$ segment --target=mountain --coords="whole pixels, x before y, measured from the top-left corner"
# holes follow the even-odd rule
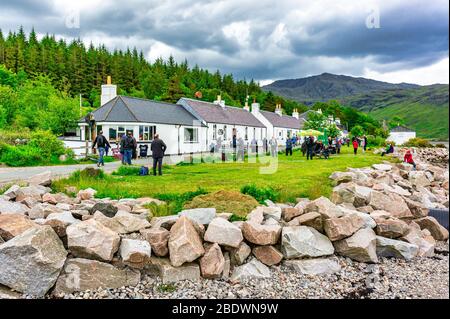
[[[312,104],[319,101],[324,102],[334,99],[340,101],[340,103],[371,114],[376,119],[390,121],[395,115],[404,119],[406,125],[416,130],[419,137],[448,140],[449,128],[449,85],[440,84],[425,86],[405,83],[395,84],[368,79],[325,73],[317,76],[290,80],[279,80],[261,89],[307,104]]]
[[[275,81],[271,84],[262,87],[262,89],[306,104],[310,104],[319,101],[325,102],[331,99],[336,99],[380,90],[397,89],[404,89],[421,87],[419,85],[404,83],[394,84],[358,77],[359,78],[342,75],[337,75],[328,73],[324,73],[320,75],[297,79],[291,79]]]
[[[396,116],[404,119],[407,126],[414,128],[419,136],[444,140],[448,140],[449,128],[449,85],[437,84],[438,85],[423,86],[412,89],[395,89],[374,91],[369,93],[355,95],[340,99],[341,103],[371,114],[375,118],[381,120],[388,120]]]

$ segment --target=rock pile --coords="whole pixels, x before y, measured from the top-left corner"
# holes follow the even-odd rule
[[[26,295],[41,297],[48,295],[58,297],[77,292],[137,285],[143,277],[158,275],[164,284],[185,280],[197,281],[201,278],[227,280],[232,283],[272,277],[272,268],[284,263],[291,271],[307,275],[332,274],[342,270],[334,254],[365,263],[379,263],[380,257],[399,258],[408,261],[414,258],[433,256],[436,241],[448,240],[448,232],[433,218],[428,216],[428,207],[448,207],[448,172],[435,166],[425,165],[415,172],[405,164],[382,164],[367,168],[334,173],[331,177],[336,183],[331,200],[323,197],[314,200],[300,199],[296,205],[278,204],[257,207],[247,217],[246,221],[230,221],[231,214],[217,214],[214,208],[200,208],[182,211],[178,215],[163,217],[152,217],[144,204],[159,201],[149,198],[112,200],[95,198],[95,189],[80,190],[75,199],[60,193],[52,195],[47,176],[43,177],[44,185],[40,185],[36,177],[28,187],[12,186],[0,198],[0,284]]]

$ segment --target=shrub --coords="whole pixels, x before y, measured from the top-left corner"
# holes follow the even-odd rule
[[[39,148],[43,157],[49,158],[53,156],[59,157],[61,155],[66,154],[66,150],[65,150],[63,142],[55,137],[50,131],[36,131],[31,134],[30,140],[27,144]]]
[[[94,168],[93,167],[89,167],[82,170],[78,170],[72,173],[69,179],[75,181],[79,181],[85,179],[105,179],[106,175],[103,170]]]
[[[160,217],[173,215],[177,213],[175,210],[176,210],[176,203],[173,202],[159,205],[153,202],[146,205],[144,206],[149,209],[151,213],[151,215],[149,219],[152,217]]]
[[[0,162],[4,163],[9,166],[17,167],[24,166],[35,166],[41,164],[44,160],[39,148],[27,145],[12,146],[4,144],[1,148],[0,158]]]
[[[195,191],[183,193],[170,193],[158,194],[154,197],[167,203],[171,205],[171,208],[173,212],[173,214],[180,212],[182,210],[185,203],[190,201],[197,196],[207,194],[208,192],[201,188],[199,188]]]
[[[265,200],[277,201],[279,194],[271,187],[258,187],[254,184],[250,184],[248,185],[244,185],[241,189],[241,193],[252,196],[254,198],[260,203],[264,203]]]
[[[207,208],[214,207],[219,214],[224,212],[233,214],[241,217],[245,216],[249,213],[255,208],[259,205],[257,201],[249,195],[245,195],[236,191],[222,190],[209,194],[197,196],[183,206],[187,209],[200,208]]]
[[[386,141],[384,137],[378,136],[368,135],[367,138],[368,147],[381,147],[386,145]]]
[[[420,138],[413,138],[404,143],[404,146],[411,147],[424,147],[422,148],[429,147],[433,147],[433,146],[428,140]]]
[[[129,166],[121,165],[117,170],[112,173],[112,175],[121,176],[135,176],[139,175],[140,167],[136,166]]]

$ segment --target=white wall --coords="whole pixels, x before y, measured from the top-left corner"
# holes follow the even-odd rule
[[[416,132],[391,132],[387,140],[395,142],[396,145],[401,145],[408,141],[408,140],[416,137]]]
[[[238,140],[241,136],[246,144],[250,144],[254,137],[257,141],[259,145],[262,145],[262,140],[266,135],[266,128],[262,127],[245,126],[237,125],[224,124],[214,123],[208,123],[208,148],[211,143],[216,143],[218,138],[221,137],[223,145],[229,146],[231,145],[233,136],[233,131],[235,128],[237,138]],[[219,130],[223,130],[227,134],[219,135]],[[216,126],[216,137],[214,140],[214,126]],[[245,140],[245,131],[247,127],[247,140]]]
[[[98,122],[96,127],[101,126],[104,135],[110,142],[114,149],[120,141],[117,141],[110,136],[109,135],[109,128],[125,127],[126,130],[133,130],[133,135],[136,139],[139,145],[150,145],[152,141],[143,141],[139,140],[139,126],[156,126],[156,134],[159,134],[161,139],[164,141],[167,146],[166,155],[174,155],[180,153],[203,152],[207,151],[206,142],[206,134],[207,130],[206,127],[192,126],[186,126],[151,123],[128,123]],[[192,143],[184,141],[185,128],[187,127],[197,129],[198,131],[198,141]]]

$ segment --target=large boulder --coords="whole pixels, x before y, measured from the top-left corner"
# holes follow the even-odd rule
[[[431,234],[434,239],[438,241],[444,241],[448,239],[449,237],[449,233],[447,229],[446,229],[441,225],[439,223],[435,218],[431,216],[427,216],[416,220],[415,221],[420,227],[422,229],[427,229]]]
[[[95,292],[98,288],[109,289],[116,289],[125,286],[136,286],[140,280],[140,275],[139,271],[128,269],[130,268],[121,269],[117,268],[110,264],[94,260],[78,258],[68,259],[62,272],[56,283],[53,295],[69,294],[74,292],[90,290]]]
[[[55,206],[47,203],[39,203],[31,208],[28,213],[28,216],[32,219],[39,219],[46,218],[51,214],[55,214],[65,212],[60,208]]]
[[[256,246],[252,251],[254,256],[265,265],[270,266],[278,264],[282,261],[283,257],[283,254],[274,247],[272,246]]]
[[[8,188],[3,194],[3,196],[6,196],[9,200],[13,200],[15,199],[17,195],[16,193],[20,188],[20,186],[15,184]]]
[[[368,228],[363,228],[358,231],[350,237],[344,239],[339,241],[334,242],[334,247],[339,255],[345,256],[357,261],[362,262],[373,263],[377,263],[378,259],[376,253],[376,237],[375,233],[372,229]]]
[[[20,203],[8,201],[1,199],[0,200],[0,214],[12,214],[25,215],[29,210],[29,208],[25,205]]]
[[[34,198],[35,200],[40,201],[41,201],[43,195],[48,192],[49,189],[45,188],[46,187],[31,185],[33,186],[21,187],[16,193],[16,202],[19,202],[23,200],[28,197]]]
[[[351,182],[356,178],[356,174],[353,172],[334,172],[329,178],[333,180],[334,180],[335,184],[338,185],[342,183],[347,183]]]
[[[420,218],[425,217],[428,215],[429,209],[424,205],[420,202],[418,202],[408,198],[404,198],[404,200],[411,212],[415,219],[416,218]]]
[[[43,297],[51,287],[53,287],[66,260],[67,252],[64,248],[63,244],[51,227],[46,226],[34,227],[5,243],[0,246],[0,283],[20,292],[39,297]]]
[[[408,224],[400,219],[393,217],[383,219],[377,219],[377,226],[375,229],[376,234],[380,236],[389,238],[393,239],[401,237],[407,234],[409,230]]]
[[[410,230],[407,234],[400,238],[400,240],[407,242],[414,245],[418,246],[419,250],[418,252],[418,256],[423,257],[430,257],[434,256],[435,242],[431,237],[432,241],[426,239],[426,236],[422,232],[417,224],[417,228],[410,226]],[[415,224],[414,222],[411,224]]]
[[[231,223],[227,220],[219,217],[212,220],[209,225],[206,231],[204,236],[204,240],[213,243],[217,243],[224,246],[234,247],[235,248],[239,246],[243,239],[242,231],[235,225]]]
[[[417,245],[411,244],[403,241],[391,239],[379,236],[376,236],[376,243],[377,247],[376,249],[377,255],[383,257],[387,257],[402,258],[408,261],[417,256],[419,252],[419,249]]]
[[[277,206],[273,207],[268,207],[262,206],[262,208],[264,219],[269,219],[271,218],[277,221],[279,221],[281,220],[282,212],[282,208]],[[289,208],[287,207],[283,207],[283,209]],[[276,204],[279,205],[281,204]]]
[[[250,222],[257,224],[262,224],[262,223],[264,220],[264,215],[263,206],[259,206],[252,210],[247,216],[247,221]]]
[[[236,265],[242,265],[251,253],[251,249],[243,240],[237,248],[229,249],[230,254],[230,258],[231,264]]]
[[[71,212],[68,211],[61,213],[55,213],[48,215],[48,216],[43,224],[51,226],[58,235],[59,237],[63,237],[66,236],[66,231],[67,227],[73,224],[80,222],[79,220],[74,218]]]
[[[284,262],[287,267],[295,271],[305,275],[315,275],[330,274],[337,273],[341,271],[341,267],[338,262],[336,258],[314,258],[316,259],[293,260],[288,260]]]
[[[181,211],[178,215],[181,216],[185,216],[189,218],[191,220],[198,224],[204,225],[208,225],[216,216],[216,208],[196,208],[194,209],[190,209]]]
[[[148,221],[130,213],[123,211],[118,211],[115,216],[111,218],[107,217],[99,211],[94,213],[94,219],[98,221],[115,232],[122,234],[126,234],[140,231],[141,230],[150,227],[150,223]]]
[[[364,219],[357,214],[349,214],[342,217],[326,219],[324,222],[324,229],[326,234],[331,241],[339,240],[350,236],[360,229],[365,225]]]
[[[144,268],[146,264],[149,260],[151,256],[151,246],[147,241],[143,240],[128,239],[124,238],[121,242],[119,252],[122,259],[125,264],[131,267],[140,269]]]
[[[120,242],[120,238],[118,234],[94,219],[90,219],[85,221],[70,225],[66,230],[67,236],[68,246],[73,255],[77,257],[95,259],[103,261],[111,261],[114,255],[118,250]]]
[[[184,280],[197,281],[200,279],[200,269],[198,263],[186,263],[181,266],[177,267],[172,266],[168,258],[163,258],[151,257],[149,264],[145,268],[146,273],[150,275],[155,275],[159,276],[164,284],[174,283],[180,281]]]
[[[168,248],[168,244],[170,233],[167,229],[161,227],[157,228],[144,229],[140,231],[140,232],[148,242],[152,248],[152,252],[157,256],[162,257],[166,256],[169,252]]]
[[[324,219],[341,217],[343,215],[340,209],[326,197],[321,197],[317,199],[312,201],[306,206],[305,211],[306,213],[311,212],[318,212]]]
[[[46,186],[50,186],[52,182],[52,178],[51,175],[52,175],[51,171],[45,171],[45,172],[37,174],[31,177],[28,181],[30,185],[37,185]]]
[[[334,254],[334,249],[332,243],[326,236],[320,233],[316,229],[306,226],[296,226],[292,227],[284,227],[282,231],[282,243],[281,250],[286,259],[309,257],[319,257]]]
[[[179,216],[177,215],[169,215],[171,216],[153,217],[150,222],[152,228],[157,228],[161,227],[166,229],[170,231],[171,227],[176,223],[179,218]]]
[[[37,224],[32,221],[27,217],[23,215],[18,215],[2,214],[0,217],[0,237],[7,241],[21,234],[29,229],[37,226]]]
[[[409,180],[411,183],[413,185],[417,187],[422,187],[429,186],[431,183],[429,179],[427,177],[424,171],[410,171],[409,174]]]
[[[114,217],[118,211],[118,208],[113,205],[114,204],[103,202],[98,202],[91,208],[90,209],[90,213],[93,214],[98,211],[99,211],[106,216],[112,218],[110,217]]]
[[[323,222],[322,217],[319,213],[315,212],[309,212],[295,218],[288,223],[288,226],[301,226],[299,225],[308,226],[314,228],[319,232],[323,232]]]
[[[231,281],[236,282],[244,280],[253,279],[270,278],[271,276],[270,269],[255,258],[247,263],[240,266],[235,267],[233,273],[231,277]]]
[[[221,277],[223,273],[225,264],[225,260],[222,252],[220,246],[216,243],[208,246],[205,250],[205,254],[201,257],[199,262],[200,266],[201,273],[204,278],[212,279]]]
[[[203,246],[202,241],[192,222],[185,216],[181,216],[171,228],[169,240],[168,244],[170,256],[170,260],[173,266],[180,266],[187,262],[191,262],[202,256],[205,252]]]
[[[87,188],[89,189],[80,190],[77,194],[77,198],[81,200],[89,200],[93,199],[97,191],[91,188]]]
[[[283,209],[282,214],[283,219],[287,222],[291,221],[294,218],[303,214],[303,209],[301,209],[294,207],[288,207]]]
[[[344,207],[340,207],[344,215],[345,216],[349,216],[356,215],[360,218],[363,219],[364,223],[362,228],[372,228],[372,229],[376,227],[376,223],[374,219],[372,218],[368,212],[363,212],[356,210],[352,209],[348,209]]]
[[[250,242],[257,245],[273,245],[277,243],[280,237],[281,231],[281,226],[277,225],[263,225],[257,224],[253,222],[245,222],[242,226],[242,232],[245,239]]]
[[[391,165],[387,164],[373,164],[372,166],[375,170],[384,171],[391,171],[392,167]]]

